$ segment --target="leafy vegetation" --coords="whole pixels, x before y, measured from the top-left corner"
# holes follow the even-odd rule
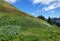
[[[52,25],[54,24],[51,18],[49,17],[47,20],[48,23]]]
[[[38,16],[37,18],[45,20],[44,16],[40,15],[42,16]]]
[[[54,25],[54,23],[50,17],[47,19],[45,19],[45,17],[41,15],[42,16],[38,16],[37,18],[47,21],[50,25]]]
[[[50,25],[49,23],[41,19],[39,19],[29,15],[25,14],[25,13],[18,10],[16,8],[15,9],[13,9],[10,7],[10,9],[6,9],[6,7],[3,7],[3,5],[1,5],[3,7],[1,11],[1,8],[0,8],[0,41],[60,41],[60,37],[59,36],[60,36],[60,28],[58,28],[57,26],[54,25]],[[10,4],[7,3],[5,3],[8,4],[9,6],[11,6]],[[6,11],[5,12],[3,8],[5,8]],[[12,11],[10,11],[12,9]],[[6,11],[8,11],[6,12]]]

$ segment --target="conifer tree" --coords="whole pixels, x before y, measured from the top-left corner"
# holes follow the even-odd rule
[[[48,23],[52,25],[53,25],[53,23],[50,17],[47,19],[47,21]]]
[[[38,16],[39,19],[41,19],[45,20],[45,17],[41,15],[42,16]]]

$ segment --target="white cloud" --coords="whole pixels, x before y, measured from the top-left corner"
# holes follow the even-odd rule
[[[47,5],[47,7],[43,7],[43,10],[41,11],[47,11],[55,9],[60,7],[60,0],[32,0],[32,3],[35,4],[40,4]],[[50,5],[50,3],[51,3],[51,4]]]
[[[56,11],[52,11],[50,12],[54,14],[55,12]]]
[[[55,9],[59,7],[60,7],[60,2],[55,2],[57,3],[54,3],[48,6],[43,8],[44,11],[47,11]]]
[[[49,4],[54,1],[56,0],[32,0],[33,4],[39,4],[40,3],[45,4]]]
[[[14,3],[18,0],[4,0],[10,3]]]

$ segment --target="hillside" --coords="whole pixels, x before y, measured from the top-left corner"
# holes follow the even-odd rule
[[[51,25],[45,21],[41,19],[36,18],[27,14],[23,12],[18,10],[7,2],[3,0],[3,1],[0,2],[1,3],[0,6],[0,41],[60,41],[60,28],[54,25]]]

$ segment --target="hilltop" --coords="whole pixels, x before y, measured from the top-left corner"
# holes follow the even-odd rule
[[[60,41],[60,28],[54,25],[51,25],[45,21],[41,19],[39,19],[35,17],[29,15],[21,11],[20,11],[16,8],[7,2],[3,0],[3,1],[0,2],[0,41]]]

